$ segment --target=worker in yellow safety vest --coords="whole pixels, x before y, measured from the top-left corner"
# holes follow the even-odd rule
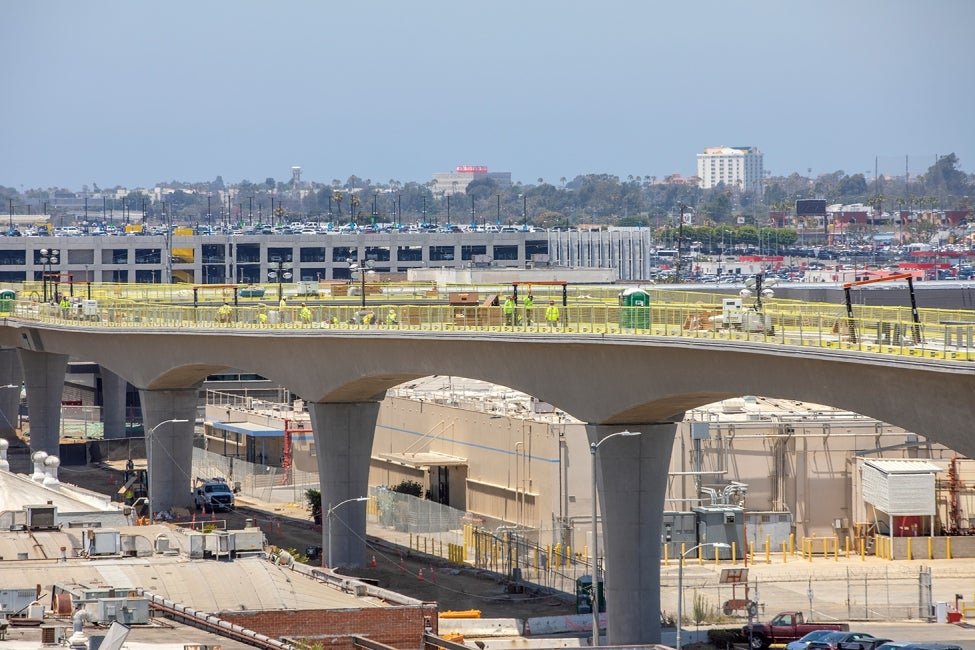
[[[301,303],[301,307],[299,311],[299,320],[304,324],[309,324],[312,319],[312,314],[311,310],[307,307],[305,303]]]
[[[231,321],[232,309],[228,303],[224,302],[222,306],[218,310],[218,321],[222,323],[227,323]]]
[[[513,325],[514,323],[515,302],[512,296],[508,296],[503,304],[502,310],[503,310],[504,321],[505,325]]]
[[[525,315],[525,320],[526,324],[530,326],[533,320],[534,304],[534,298],[530,292],[524,299],[523,304]]]
[[[553,328],[558,324],[560,316],[559,308],[556,306],[553,299],[546,310],[545,316],[549,326]]]

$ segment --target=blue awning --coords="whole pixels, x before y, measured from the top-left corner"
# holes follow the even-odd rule
[[[284,429],[278,429],[259,424],[248,422],[232,422],[214,421],[210,423],[214,429],[222,430],[254,437],[284,437]]]

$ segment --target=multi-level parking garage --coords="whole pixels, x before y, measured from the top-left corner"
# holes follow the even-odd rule
[[[351,278],[350,262],[369,262],[377,273],[402,273],[413,268],[440,267],[458,269],[476,267],[519,268],[541,265],[614,269],[621,280],[650,278],[652,232],[637,229],[591,232],[415,232],[182,236],[177,235],[123,236],[20,237],[0,238],[0,282],[13,283],[41,279],[46,274],[58,274],[75,281],[157,283],[180,282],[196,284],[264,283],[285,264],[295,280],[343,280]]]

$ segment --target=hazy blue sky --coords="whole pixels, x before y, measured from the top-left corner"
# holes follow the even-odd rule
[[[938,155],[956,152],[965,171],[975,171],[975,0],[619,1],[286,1],[102,1],[0,0],[0,184],[15,187],[147,186],[169,180],[288,180],[292,164],[303,167],[303,179],[327,182],[355,175],[375,181],[421,181],[461,164],[482,164],[528,184],[590,173],[659,177],[696,172],[695,155],[709,145],[758,146],[772,174],[872,171],[879,155],[881,172],[903,173],[907,154],[913,174],[928,168]]]

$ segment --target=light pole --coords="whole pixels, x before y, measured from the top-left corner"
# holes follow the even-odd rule
[[[355,502],[368,501],[370,497],[363,497],[351,498],[343,501],[333,506],[330,504],[327,510],[326,516],[327,518],[327,562],[330,569],[334,568],[332,562],[332,520],[333,512],[340,507],[348,503]]]
[[[684,213],[687,207],[683,202],[678,203],[679,213],[679,219],[677,243],[677,252],[675,268],[675,284],[680,284],[681,260],[683,237]]]
[[[599,584],[598,535],[597,524],[596,453],[600,446],[612,438],[623,436],[639,436],[643,432],[633,432],[626,430],[608,435],[599,441],[590,444],[592,485],[591,498],[592,502],[591,523],[593,544],[592,563],[591,599],[592,621],[592,646],[599,646]]]
[[[714,543],[705,543],[694,546],[681,553],[678,570],[677,603],[676,638],[675,649],[681,650],[682,646],[681,634],[682,618],[683,582],[683,570],[684,560],[687,554],[703,547],[711,546],[717,549],[725,549],[730,548],[729,544],[722,542],[716,542]]]
[[[284,259],[279,259],[277,262],[277,269],[269,271],[268,274],[269,279],[273,280],[277,279],[278,285],[278,299],[280,303],[283,296],[283,281],[286,279],[290,280],[293,276],[290,265],[286,266]]]
[[[351,259],[347,260],[351,273],[359,273],[361,285],[360,287],[361,309],[365,311],[366,305],[366,274],[373,265],[371,260],[366,260],[361,264]]]
[[[46,302],[48,297],[47,290],[47,278],[52,266],[58,263],[59,250],[53,249],[47,249],[45,248],[40,250],[40,261],[42,265],[42,275],[43,297],[44,302]]]
[[[164,425],[171,424],[185,423],[189,421],[185,419],[169,419],[158,423],[149,430],[145,435],[146,445],[147,470],[146,477],[147,483],[149,487],[147,500],[148,506],[150,523],[153,519],[152,500],[153,496],[152,483],[150,479],[150,473],[152,466],[152,459],[151,450],[154,443],[153,438],[155,431]]]

